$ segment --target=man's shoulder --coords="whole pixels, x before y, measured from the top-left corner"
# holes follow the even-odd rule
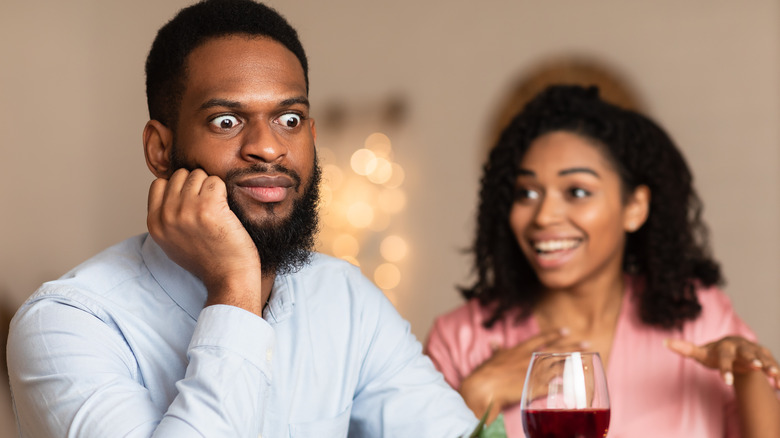
[[[58,279],[45,283],[27,299],[27,303],[42,300],[53,297],[69,297],[74,299],[78,297],[95,298],[113,293],[115,289],[137,278],[149,275],[143,259],[142,247],[147,237],[146,233],[132,237],[107,248],[75,267]]]
[[[286,276],[288,284],[299,297],[303,294],[314,299],[327,297],[334,300],[344,299],[351,300],[358,298],[365,298],[382,294],[372,281],[362,274],[361,268],[345,260],[320,253],[313,252],[309,261],[302,269]]]
[[[288,275],[291,279],[300,280],[305,279],[321,281],[336,281],[339,279],[357,279],[363,277],[362,273],[360,268],[345,260],[321,253],[317,252],[312,252],[309,260],[304,267]]]

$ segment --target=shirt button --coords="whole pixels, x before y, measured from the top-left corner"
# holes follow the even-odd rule
[[[273,350],[270,348],[269,347],[266,351],[266,360],[267,362],[271,362],[273,357]]]

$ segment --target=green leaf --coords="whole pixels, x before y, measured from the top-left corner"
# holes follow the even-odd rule
[[[481,433],[483,430],[488,416],[492,408],[492,401],[488,407],[486,411],[475,428],[467,438],[477,438],[481,437]]]
[[[475,428],[468,436],[468,438],[506,438],[505,424],[504,423],[503,414],[499,414],[497,418],[487,427],[484,427],[488,416],[492,408],[492,403],[491,403]]]
[[[505,424],[504,423],[503,414],[499,414],[497,418],[486,428],[482,432],[479,436],[482,438],[506,438]]]

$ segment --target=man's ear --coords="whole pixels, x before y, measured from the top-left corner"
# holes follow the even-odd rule
[[[639,185],[629,197],[624,210],[624,230],[627,232],[633,232],[637,230],[644,224],[648,217],[649,213],[649,205],[651,197],[650,189],[645,185]]]
[[[173,134],[171,130],[160,122],[156,120],[149,120],[146,124],[143,131],[143,137],[144,151],[147,165],[151,172],[157,177],[168,178],[172,173],[170,161],[171,150],[173,142]]]

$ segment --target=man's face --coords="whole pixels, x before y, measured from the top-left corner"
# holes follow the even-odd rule
[[[212,39],[195,49],[188,57],[185,87],[174,132],[174,144],[171,156],[171,168],[202,168],[207,174],[219,176],[227,185],[229,204],[254,239],[260,253],[264,274],[290,268],[285,251],[292,251],[300,259],[290,262],[298,267],[302,262],[303,250],[311,249],[316,223],[317,185],[320,180],[314,146],[315,135],[314,120],[310,119],[305,77],[300,63],[293,53],[276,41],[268,38],[233,35]]]

